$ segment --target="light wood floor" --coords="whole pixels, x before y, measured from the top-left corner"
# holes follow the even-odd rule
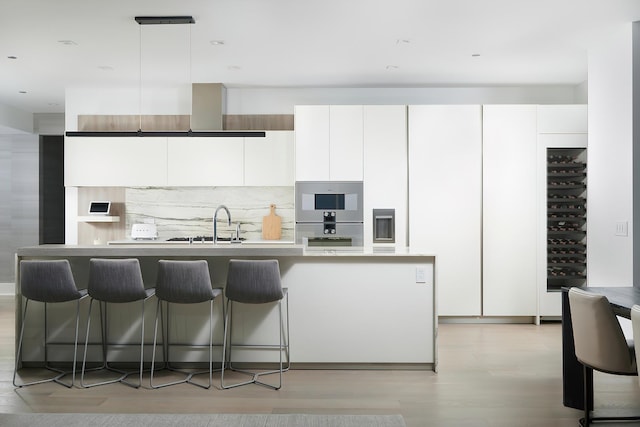
[[[333,414],[402,414],[408,427],[431,426],[491,426],[518,427],[576,426],[581,412],[562,406],[560,323],[525,325],[445,324],[439,326],[439,372],[417,371],[293,370],[285,374],[284,386],[279,392],[252,385],[224,391],[216,389],[204,390],[188,385],[180,385],[158,390],[134,389],[119,384],[87,389],[67,389],[53,383],[17,389],[12,386],[14,339],[14,298],[0,296],[0,413],[38,412],[155,413],[310,413]],[[615,412],[636,410],[640,414],[640,390],[636,379],[595,373],[596,405]]]

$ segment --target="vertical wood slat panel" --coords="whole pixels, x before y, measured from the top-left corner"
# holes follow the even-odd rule
[[[87,216],[88,205],[91,201],[100,200],[107,200],[112,202],[110,215],[116,216],[120,216],[120,222],[116,223],[84,222],[78,222],[78,244],[92,245],[95,239],[104,244],[111,240],[118,240],[126,238],[126,220],[125,197],[125,188],[115,187],[80,187],[78,193],[78,216]]]
[[[139,129],[146,131],[189,131],[190,123],[189,115],[145,115],[141,116],[135,115],[78,115],[78,131],[136,131]]]
[[[190,115],[145,115],[141,117],[137,115],[78,115],[78,131],[136,131],[140,129],[144,131],[186,131],[190,129]],[[264,114],[260,115],[223,115],[223,130],[294,130],[294,114]]]

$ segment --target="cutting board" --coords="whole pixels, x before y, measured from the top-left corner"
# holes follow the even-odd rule
[[[270,214],[263,217],[262,228],[262,238],[265,240],[277,240],[281,239],[281,217],[275,214],[275,204],[270,204]]]

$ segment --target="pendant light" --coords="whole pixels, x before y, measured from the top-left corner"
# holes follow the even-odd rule
[[[142,115],[140,111],[139,118],[139,127],[138,131],[68,131],[64,134],[69,137],[171,137],[265,137],[265,131],[192,131],[191,129],[187,131],[142,131],[141,121]],[[195,24],[195,19],[191,16],[137,16],[133,19],[140,25],[170,25]],[[139,93],[139,109],[141,112],[142,96],[142,91],[141,87],[142,79],[142,65],[140,62]],[[142,51],[139,55],[142,56]],[[140,44],[140,51],[142,49]]]

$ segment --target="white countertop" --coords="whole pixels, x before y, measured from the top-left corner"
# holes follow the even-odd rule
[[[377,247],[373,246],[357,247],[307,247],[298,244],[284,243],[270,243],[264,241],[260,243],[250,243],[232,244],[227,242],[215,244],[207,243],[169,242],[116,244],[106,245],[42,245],[17,249],[17,255],[24,257],[108,257],[175,256],[195,257],[233,256],[237,257],[270,256],[276,257],[287,256],[323,257],[337,256],[342,257],[414,257],[418,256],[429,257],[436,256],[433,254],[415,251],[405,247]]]
[[[194,245],[213,245],[211,241],[202,241],[194,240],[191,244],[187,241],[173,241],[158,239],[153,240],[151,239],[147,240],[143,239],[138,240],[130,239],[124,239],[120,240],[107,241],[107,245],[187,245],[185,246]],[[215,245],[229,245],[227,244],[239,245],[294,245],[294,241],[290,240],[243,240],[242,243],[231,243],[228,241],[220,241]]]

